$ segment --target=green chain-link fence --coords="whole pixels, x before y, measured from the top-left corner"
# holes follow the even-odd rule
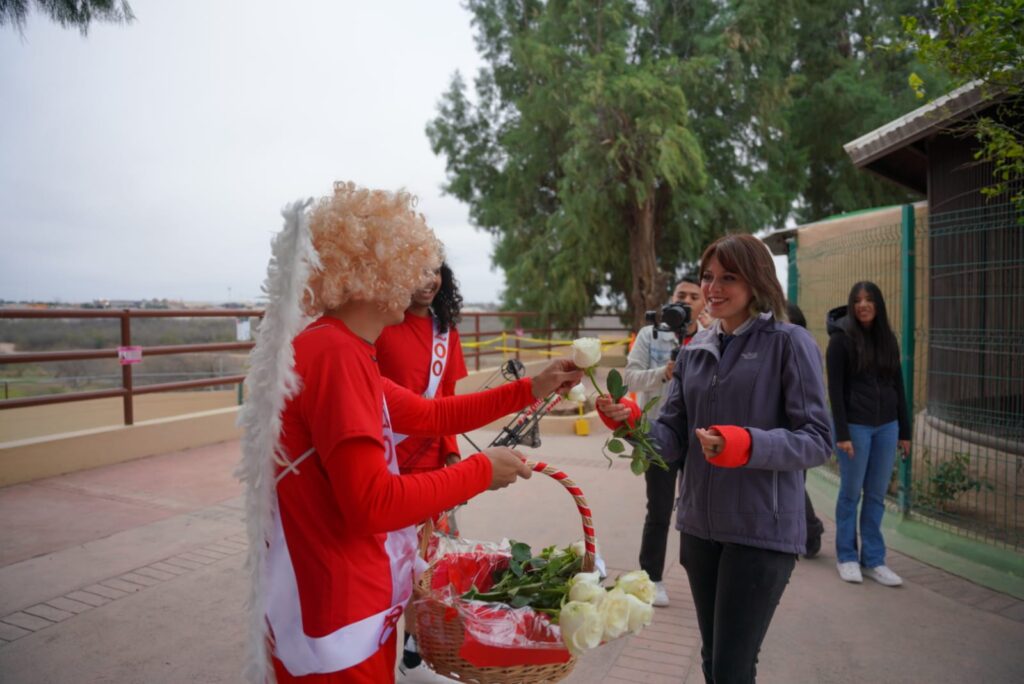
[[[827,347],[826,311],[846,303],[850,286],[863,279],[877,283],[885,296],[891,325],[901,345],[908,399],[913,408],[913,456],[909,462],[901,462],[889,492],[904,510],[964,535],[977,537],[1018,550],[1024,548],[1024,261],[1024,231],[1012,206],[998,203],[983,208],[928,215],[926,204],[858,213],[798,229],[789,277],[797,277],[797,287],[790,287],[823,351]]]

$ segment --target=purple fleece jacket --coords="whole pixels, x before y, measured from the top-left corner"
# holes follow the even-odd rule
[[[805,553],[804,470],[822,464],[831,454],[830,420],[822,371],[822,357],[810,333],[800,327],[777,321],[768,313],[744,322],[722,352],[718,324],[700,333],[682,350],[661,414],[651,429],[666,460],[686,459],[680,490],[677,528],[696,537],[797,554]],[[716,424],[744,426],[751,435],[750,461],[742,468],[720,468],[705,459],[693,431]]]

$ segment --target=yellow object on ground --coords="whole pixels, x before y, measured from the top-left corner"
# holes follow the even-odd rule
[[[575,434],[579,436],[588,436],[590,432],[589,427],[589,421],[584,418],[579,418],[574,422],[575,430]]]

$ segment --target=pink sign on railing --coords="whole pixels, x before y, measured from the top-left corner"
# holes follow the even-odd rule
[[[127,365],[140,363],[142,360],[142,346],[123,346],[118,348],[118,357],[121,365]]]

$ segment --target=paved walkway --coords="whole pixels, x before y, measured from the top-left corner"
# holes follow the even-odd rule
[[[246,575],[242,566],[246,549],[240,488],[230,474],[238,458],[237,441],[0,489],[0,653],[0,681],[20,684],[42,682],[208,683],[240,681],[244,638],[242,612]],[[799,563],[764,645],[758,674],[761,682],[1024,682],[1024,603],[893,552],[890,564],[908,580],[903,588],[891,589],[870,582],[855,586],[838,581],[829,536],[822,557]],[[581,659],[568,682],[700,682],[699,634],[673,534],[666,578],[673,605],[656,611],[655,623],[638,636],[619,640]],[[609,470],[600,454],[601,434],[590,437],[546,437],[539,453],[568,472],[581,485],[593,508],[599,543],[611,573],[634,568],[643,510],[643,483],[620,461]],[[501,492],[483,494],[459,513],[462,532],[468,537],[490,539],[506,536],[530,542],[535,547],[579,539],[579,520],[570,498],[554,481],[538,476]],[[440,681],[421,669],[399,677],[400,682]],[[492,435],[480,432],[473,439],[483,443]]]

